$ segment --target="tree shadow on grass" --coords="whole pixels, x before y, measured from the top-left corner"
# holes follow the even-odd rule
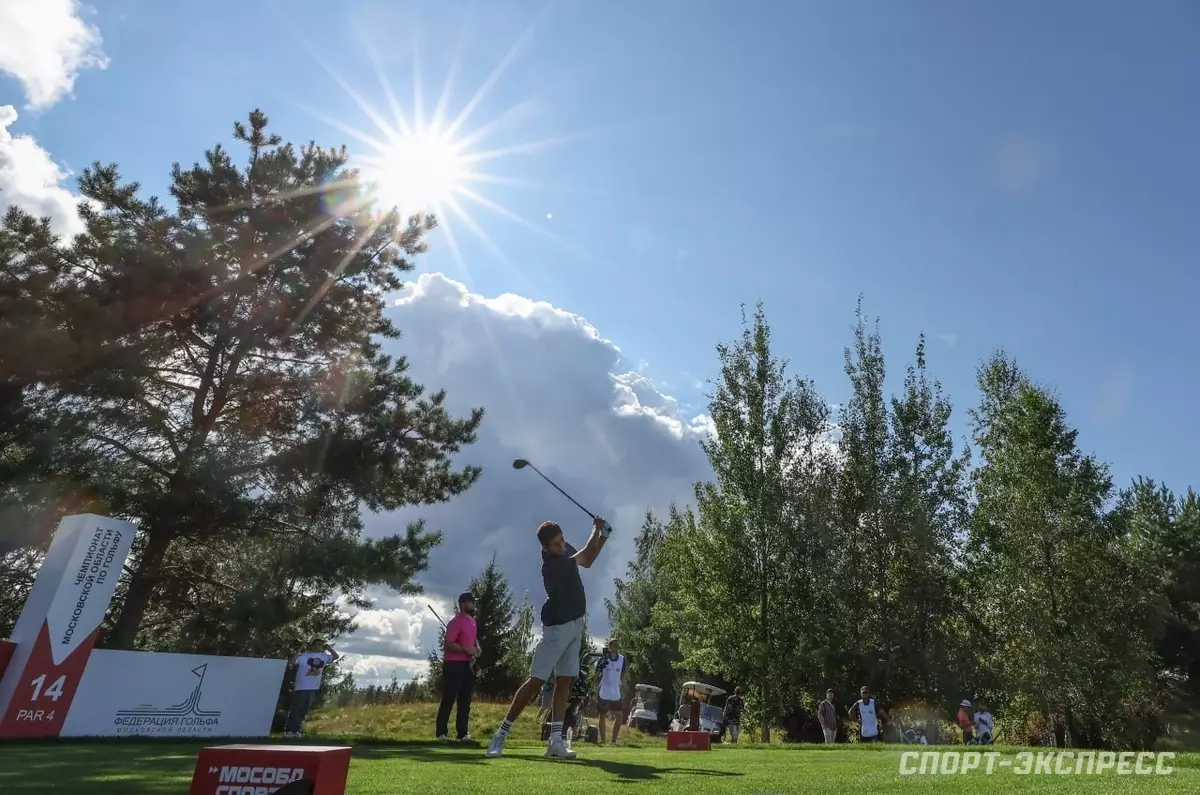
[[[387,760],[401,760],[417,762],[447,764],[492,764],[483,754],[481,745],[454,746],[437,743],[406,743],[363,745],[355,746],[353,754],[356,759]],[[617,781],[630,782],[659,781],[668,776],[724,777],[743,776],[740,772],[681,767],[662,768],[647,764],[583,757],[578,757],[574,760],[563,760],[514,754],[510,758],[519,760],[564,765],[580,765],[598,769],[614,777]]]
[[[92,744],[69,745],[47,744],[36,746],[10,746],[0,751],[0,789],[5,795],[39,795],[50,791],[67,795],[174,795],[186,789],[195,767],[196,746],[123,746]]]
[[[661,768],[651,765],[601,759],[579,757],[573,760],[562,760],[543,757],[531,757],[529,761],[566,765],[580,765],[599,769],[613,776],[620,782],[641,782],[662,780],[666,776],[733,777],[744,775],[734,771],[724,771],[696,768]]]
[[[367,744],[354,746],[353,758],[368,760],[405,760],[432,763],[467,763],[480,764],[488,761],[483,754],[484,747],[480,744],[448,745],[436,742],[422,743],[407,742],[392,744]]]

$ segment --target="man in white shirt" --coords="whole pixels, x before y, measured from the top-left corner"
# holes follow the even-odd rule
[[[613,744],[617,742],[620,729],[624,719],[621,681],[625,665],[625,659],[618,651],[615,640],[610,640],[605,653],[596,666],[599,677],[599,734],[601,743],[606,742],[606,716],[610,714],[614,718],[612,737]]]
[[[291,699],[289,714],[285,726],[285,737],[294,738],[299,736],[308,713],[312,706],[321,685],[325,667],[337,661],[340,657],[331,646],[319,640],[314,640],[309,646],[307,651],[302,652],[293,659],[297,667],[295,681]]]
[[[850,719],[859,721],[859,741],[864,743],[869,742],[878,742],[882,740],[879,728],[878,702],[871,698],[869,688],[865,685],[860,688],[860,700],[851,706],[849,713]]]
[[[987,706],[984,702],[980,701],[978,704],[978,711],[974,714],[975,735],[977,744],[991,744],[993,740],[993,718]]]

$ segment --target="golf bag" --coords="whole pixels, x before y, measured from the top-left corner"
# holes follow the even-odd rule
[[[971,740],[968,744],[973,745],[989,745],[993,744],[993,738],[991,733],[986,731],[979,732],[977,731],[973,736]]]
[[[907,723],[902,719],[897,719],[897,728],[899,732],[900,742],[904,744],[919,744],[924,745],[928,744],[928,740],[924,728],[920,726]]]

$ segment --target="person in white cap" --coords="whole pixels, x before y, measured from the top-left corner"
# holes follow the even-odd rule
[[[960,728],[962,731],[964,744],[969,745],[974,743],[974,737],[973,733],[974,723],[970,711],[971,703],[969,699],[963,699],[960,703],[957,718]]]

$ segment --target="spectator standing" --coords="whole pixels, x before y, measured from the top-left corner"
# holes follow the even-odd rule
[[[971,702],[967,699],[963,699],[960,703],[957,720],[963,735],[963,741],[965,745],[974,744],[973,726],[974,726],[970,710],[971,706]]]
[[[978,710],[974,715],[975,735],[976,743],[982,745],[990,745],[993,741],[993,718],[987,706],[983,701],[978,702]]]
[[[441,742],[449,741],[448,724],[451,710],[456,707],[456,722],[457,738],[459,742],[468,743],[474,741],[469,732],[469,719],[475,679],[474,661],[481,651],[477,641],[477,624],[474,618],[475,598],[470,592],[459,595],[457,612],[447,625],[444,637],[442,676],[442,697],[436,720],[436,736]]]
[[[597,663],[597,669],[599,676],[599,700],[598,709],[600,743],[606,743],[606,717],[610,715],[613,719],[612,742],[616,744],[624,717],[622,696],[622,678],[625,666],[625,658],[620,654],[615,640],[610,640],[604,655]]]
[[[340,659],[340,655],[329,645],[320,640],[314,640],[308,645],[308,650],[297,654],[293,661],[297,668],[293,691],[291,696],[289,712],[285,727],[285,737],[290,738],[300,737],[303,725],[320,689],[325,668]]]
[[[852,705],[848,713],[851,719],[856,719],[859,723],[859,741],[863,743],[881,741],[880,726],[878,707],[878,702],[870,696],[870,689],[865,685],[860,688],[860,699]]]
[[[826,744],[832,744],[836,743],[838,727],[838,719],[834,691],[831,689],[826,691],[826,698],[818,705],[818,720],[821,726]]]
[[[727,698],[723,712],[723,723],[733,743],[737,743],[740,732],[740,726],[744,705],[741,686],[736,686],[732,695]]]

